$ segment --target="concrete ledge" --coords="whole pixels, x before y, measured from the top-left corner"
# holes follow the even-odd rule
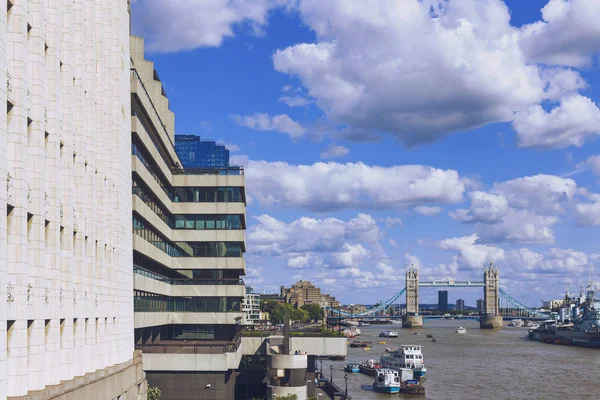
[[[143,358],[144,370],[149,372],[154,371],[186,371],[190,372],[195,371],[221,371],[234,370],[238,368],[240,363],[243,352],[243,344],[234,352],[219,354],[179,354],[143,353]]]
[[[270,354],[270,367],[277,369],[307,369],[307,355],[294,355],[296,354],[288,355],[282,355]]]
[[[134,351],[132,360],[78,377],[68,381],[64,381],[57,385],[47,387],[43,390],[29,392],[26,396],[16,397],[8,397],[9,400],[75,400],[79,399],[100,400],[119,398],[125,400],[146,399],[147,384],[142,365],[142,356],[140,351]]]
[[[343,337],[290,337],[290,351],[292,354],[297,350],[308,355],[324,356],[329,355],[347,356],[347,338]],[[268,337],[242,337],[242,342],[244,345],[244,355],[252,355],[257,353],[264,342]],[[270,336],[270,338],[283,338],[283,336]]]

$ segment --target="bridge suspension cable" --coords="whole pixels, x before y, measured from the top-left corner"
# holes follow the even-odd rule
[[[329,307],[329,306],[325,307],[329,310],[333,310],[334,314],[338,314],[345,317],[359,317],[372,315],[376,313],[385,309],[395,302],[401,296],[405,293],[406,289],[407,288],[403,288],[403,289],[388,300],[384,302],[381,302],[378,306],[365,311],[360,313],[350,313]]]
[[[507,300],[513,305],[517,308],[528,313],[530,315],[536,317],[547,317],[548,315],[549,314],[541,312],[538,310],[536,310],[528,307],[519,301],[515,299],[509,294],[501,288],[499,288],[499,293]]]

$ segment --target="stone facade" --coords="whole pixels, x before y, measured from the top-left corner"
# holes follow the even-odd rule
[[[300,307],[306,304],[317,304],[321,306],[327,306],[333,308],[338,308],[341,304],[332,296],[321,293],[321,289],[314,286],[311,282],[299,280],[296,284],[292,284],[291,288],[287,289],[282,286],[280,289],[280,296],[286,303],[290,303],[296,307]]]
[[[419,312],[419,271],[411,266],[406,272],[405,283],[406,281],[406,300],[407,314],[413,315],[417,315]]]
[[[0,166],[0,344],[0,399],[20,397],[131,361],[133,356],[132,253],[131,224],[131,188],[129,62],[129,15],[127,2],[122,0],[77,0],[73,1],[9,0],[0,3]]]

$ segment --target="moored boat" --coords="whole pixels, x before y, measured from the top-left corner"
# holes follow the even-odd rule
[[[407,380],[401,382],[401,393],[404,394],[421,395],[425,395],[425,388],[421,383],[420,381],[416,380]]]
[[[409,368],[413,371],[415,379],[422,379],[425,375],[427,370],[424,364],[423,357],[420,345],[401,345],[394,351],[387,355],[381,355],[380,362],[383,367],[390,368],[397,370],[405,368]]]
[[[379,393],[399,393],[401,384],[398,371],[386,368],[382,368],[377,371],[373,385],[375,391]]]
[[[360,364],[359,367],[359,371],[364,374],[371,376],[375,376],[377,372],[377,370],[381,369],[381,365],[378,363],[373,359],[368,359],[367,361]]]
[[[359,373],[360,371],[359,364],[357,363],[347,363],[344,367],[344,371],[346,372],[355,373]]]
[[[379,336],[381,337],[392,338],[397,338],[399,335],[397,331],[388,330],[380,332]]]
[[[355,340],[350,343],[350,347],[354,348],[358,348],[361,347],[361,342]]]

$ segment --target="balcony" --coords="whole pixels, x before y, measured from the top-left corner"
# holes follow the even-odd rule
[[[140,350],[144,353],[151,354],[222,354],[236,352],[242,344],[241,338],[237,338],[236,340],[232,341],[202,340],[170,341],[163,341],[152,344],[135,345],[135,350]]]
[[[237,369],[240,363],[242,355],[242,344],[240,340],[233,342],[205,341],[186,341],[184,344],[173,341],[146,345],[136,345],[136,350],[142,350],[144,371],[224,371]]]
[[[230,166],[228,167],[200,168],[191,168],[171,169],[171,173],[174,175],[244,175],[244,168],[241,166]]]

